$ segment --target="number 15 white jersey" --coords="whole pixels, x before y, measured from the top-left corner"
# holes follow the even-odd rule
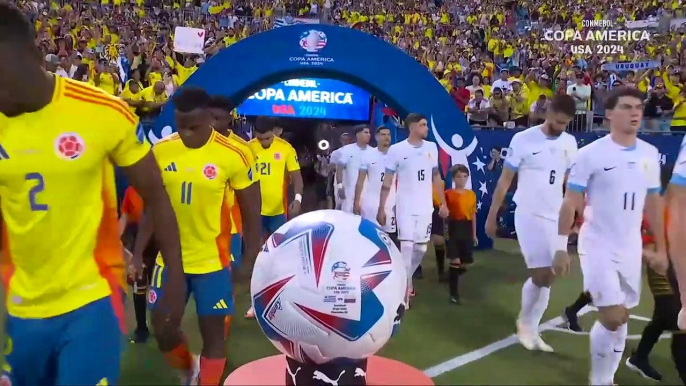
[[[397,180],[396,205],[396,212],[398,217],[405,215],[430,215],[433,211],[433,186],[432,182],[433,170],[438,168],[438,150],[435,143],[424,140],[420,146],[415,146],[405,140],[391,146],[388,151],[386,169],[395,173]]]

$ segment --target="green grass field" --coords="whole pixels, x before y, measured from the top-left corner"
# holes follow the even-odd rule
[[[379,355],[400,360],[434,375],[435,384],[485,384],[579,385],[588,384],[589,357],[588,336],[553,330],[543,332],[544,339],[556,349],[554,354],[528,352],[511,337],[515,330],[515,321],[519,308],[521,287],[526,277],[526,271],[515,241],[498,241],[495,250],[477,253],[476,258],[477,263],[463,279],[461,285],[464,304],[457,307],[448,303],[446,288],[436,280],[432,250],[424,260],[425,278],[417,282],[418,294],[412,308],[406,315],[398,335],[391,340]],[[238,317],[234,320],[227,349],[231,370],[255,359],[278,353],[262,333],[255,321],[244,320],[241,315],[248,305],[248,288],[237,288]],[[174,374],[164,363],[152,340],[146,345],[127,344],[122,361],[122,384],[172,384],[176,382]],[[543,322],[559,317],[563,307],[574,300],[581,289],[581,275],[577,265],[571,276],[556,283],[552,290],[549,308]],[[680,384],[669,353],[669,339],[663,339],[657,345],[651,357],[653,365],[664,374],[663,384]],[[646,286],[641,306],[631,311],[634,316],[645,320],[631,319],[629,331],[630,336],[640,334],[652,310],[652,300]],[[189,337],[193,351],[199,352],[201,343],[192,304],[184,321],[184,328]],[[649,382],[629,370],[623,363],[614,381],[622,385],[643,385]],[[593,311],[581,317],[583,324],[587,330],[593,322]],[[635,337],[630,337],[625,355],[629,354],[638,342]],[[130,327],[133,319],[130,314]]]

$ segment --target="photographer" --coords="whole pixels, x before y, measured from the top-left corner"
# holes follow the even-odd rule
[[[674,103],[666,94],[666,89],[664,84],[660,83],[648,91],[648,97],[646,100],[644,109],[645,125],[645,129],[653,131],[660,130],[660,123],[673,113]]]
[[[468,110],[468,120],[470,125],[475,125],[486,126],[489,115],[490,110],[490,104],[488,100],[484,98],[483,90],[477,89],[474,94],[474,98],[469,102],[467,110]]]

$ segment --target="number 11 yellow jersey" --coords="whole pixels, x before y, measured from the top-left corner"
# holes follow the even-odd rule
[[[191,274],[201,274],[217,271],[230,265],[231,215],[231,206],[227,199],[227,190],[242,190],[253,184],[253,170],[254,160],[250,150],[246,146],[228,141],[226,137],[213,131],[211,137],[203,147],[196,149],[187,148],[177,133],[164,138],[153,147],[154,154],[162,173],[164,183],[172,204],[178,223],[181,243],[184,272]],[[157,263],[162,266],[162,259],[158,255]]]

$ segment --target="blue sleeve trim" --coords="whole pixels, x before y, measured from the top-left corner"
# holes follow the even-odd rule
[[[518,172],[518,167],[514,165],[507,161],[505,161],[504,165],[509,169],[516,172],[517,170]]]
[[[391,173],[389,174],[394,174],[395,172],[395,170],[388,168],[386,168],[385,173],[387,174]]]
[[[584,186],[572,183],[568,183],[567,185],[567,189],[573,191],[581,193],[584,193],[586,189],[586,187]]]
[[[657,193],[659,194],[661,190],[661,188],[648,188],[647,190],[647,194],[653,194]]]
[[[686,177],[676,174],[674,174],[671,179],[670,182],[670,183],[684,187],[686,187]]]

